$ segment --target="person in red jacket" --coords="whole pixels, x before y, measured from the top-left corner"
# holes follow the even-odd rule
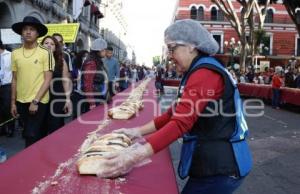
[[[279,109],[280,99],[280,88],[282,85],[282,81],[280,76],[280,72],[277,71],[272,78],[272,107],[278,109]]]
[[[101,38],[97,38],[99,39],[94,40],[91,46],[91,50],[87,58],[82,67],[82,76],[81,80],[82,90],[84,93],[90,106],[88,107],[91,109],[100,104],[100,102],[107,102],[108,98],[108,94],[107,90],[108,88],[107,83],[108,85],[108,80],[107,71],[101,59],[105,56],[107,45],[106,41]]]
[[[199,66],[199,61],[207,59],[216,62],[215,58],[209,56],[216,54],[220,47],[213,37],[198,21],[187,19],[177,21],[168,27],[165,32],[165,42],[168,48],[168,56],[176,66],[176,71],[183,76],[183,80],[180,86],[176,102],[176,104],[168,109],[167,112],[142,126],[130,129],[120,129],[113,131],[117,133],[123,133],[132,138],[152,133],[146,137],[146,143],[135,144],[125,150],[112,155],[104,156],[106,159],[103,163],[103,171],[99,172],[97,176],[104,177],[116,177],[128,173],[135,165],[154,154],[166,148],[173,142],[181,137],[185,137],[189,134],[198,138],[192,149],[188,149],[186,158],[183,154],[183,159],[192,157],[191,165],[182,165],[184,169],[188,169],[188,173],[189,179],[183,190],[182,194],[196,194],[200,193],[219,194],[230,194],[242,184],[244,173],[243,175],[239,169],[233,148],[230,140],[235,131],[237,122],[235,114],[231,114],[236,112],[234,94],[238,94],[233,86],[232,76],[225,70],[218,68],[208,61]],[[180,178],[185,178],[187,173],[179,171]],[[211,110],[217,110],[218,114],[212,113]],[[183,146],[188,146],[186,141],[184,141]],[[243,152],[243,155],[248,155],[249,152]],[[185,159],[180,161],[184,163]],[[246,137],[242,135],[238,137]]]

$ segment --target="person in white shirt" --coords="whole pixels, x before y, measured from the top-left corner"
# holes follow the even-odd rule
[[[258,76],[258,83],[261,84],[265,84],[262,74],[260,73]]]
[[[0,119],[1,123],[11,120],[11,121],[6,124],[2,127],[2,133],[6,134],[8,137],[12,137],[14,132],[14,121],[12,121],[12,117],[10,113],[11,97],[11,83],[12,79],[11,62],[11,52],[7,51],[1,40],[0,41]]]
[[[132,81],[130,82],[134,83],[138,81],[137,72],[136,66],[135,65],[133,66],[131,72],[132,70]]]
[[[246,81],[244,75],[241,75],[240,78],[240,83],[246,83]]]

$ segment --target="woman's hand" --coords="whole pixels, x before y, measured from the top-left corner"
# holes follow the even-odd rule
[[[70,99],[67,99],[63,109],[65,113],[71,114],[73,110],[72,107],[72,103]]]
[[[117,177],[125,174],[132,170],[135,166],[140,166],[139,164],[149,157],[153,154],[153,150],[150,144],[140,145],[142,144],[135,144],[119,152],[113,153],[111,155],[103,156],[106,161],[104,161],[104,165],[102,169],[97,173],[98,176],[104,178],[115,178]]]
[[[130,139],[134,139],[137,138],[142,137],[142,135],[139,129],[137,128],[122,128],[120,129],[114,130],[113,133],[120,133],[124,134],[130,138]]]

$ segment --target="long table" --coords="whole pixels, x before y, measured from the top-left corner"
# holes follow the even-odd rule
[[[0,193],[7,194],[47,193],[76,194],[112,194],[116,193],[129,194],[143,194],[162,193],[173,194],[178,193],[177,184],[168,148],[151,157],[151,162],[143,166],[135,168],[123,178],[113,179],[102,179],[95,176],[81,176],[77,173],[75,164],[78,151],[80,146],[86,138],[88,132],[94,131],[98,125],[95,121],[99,121],[106,118],[105,106],[102,105],[97,107],[53,133],[7,160],[5,163],[0,164]],[[126,121],[122,121],[112,120],[103,130],[103,134],[115,129],[125,127],[133,127],[141,125],[152,119],[154,115],[158,114],[159,108],[156,102],[154,86],[154,80],[148,86],[148,91],[144,95],[144,109],[140,111],[136,117]],[[125,93],[132,89],[128,89],[112,98],[114,103],[120,104],[122,100],[126,98]],[[92,124],[87,124],[80,121],[81,120],[95,122]]]
[[[180,82],[180,80],[176,79],[163,79],[162,81],[164,86],[174,86],[172,87],[176,86],[175,87],[179,86]]]
[[[260,98],[267,99],[272,99],[272,89],[271,85],[256,84],[246,83],[239,83],[238,86],[239,90],[241,94],[247,96]],[[281,89],[280,87],[281,97],[281,102],[290,104],[300,106],[300,89],[282,87]]]

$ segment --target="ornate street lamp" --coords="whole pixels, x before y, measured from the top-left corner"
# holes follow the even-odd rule
[[[294,55],[290,58],[292,59],[289,59],[289,65],[293,71],[296,67],[297,60],[295,56]]]
[[[227,48],[227,49],[230,53],[230,65],[233,70],[237,70],[239,67],[239,66],[234,64],[234,56],[238,55],[239,53],[240,55],[241,47],[241,43],[240,41],[236,42],[234,37],[232,37],[229,42],[227,41],[224,42],[225,48]]]

